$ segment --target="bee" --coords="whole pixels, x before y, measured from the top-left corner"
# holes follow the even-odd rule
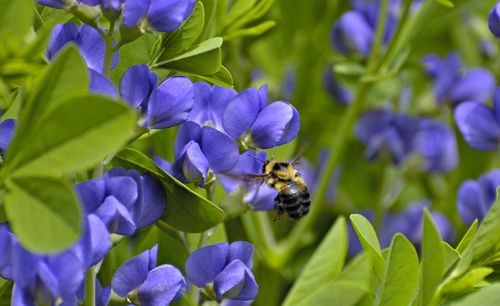
[[[295,159],[292,163],[276,160],[269,160],[264,163],[262,170],[262,175],[266,184],[275,189],[278,193],[274,201],[274,207],[276,214],[274,220],[278,219],[282,219],[285,213],[291,218],[295,220],[299,220],[309,212],[311,203],[307,185],[295,167],[299,159]]]

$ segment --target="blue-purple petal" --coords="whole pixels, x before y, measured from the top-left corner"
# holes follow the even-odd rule
[[[130,67],[123,75],[120,81],[120,94],[125,101],[134,108],[146,105],[151,93],[155,89],[157,79],[156,74],[152,73],[147,65],[141,64]]]
[[[104,180],[100,179],[95,179],[77,184],[75,188],[79,196],[80,200],[83,204],[84,209],[86,214],[92,213],[96,211],[102,203],[104,199],[106,190],[106,184]]]
[[[58,9],[66,8],[68,5],[68,1],[66,0],[36,0],[38,3],[43,5]]]
[[[107,194],[112,195],[119,202],[123,205],[128,208],[132,207],[136,202],[138,198],[138,188],[137,183],[132,177],[128,176],[119,176],[115,177],[109,177],[106,181],[106,190]]]
[[[213,281],[218,274],[224,269],[229,251],[229,245],[226,243],[220,243],[214,245],[206,246],[191,253],[186,262],[185,270],[188,280],[198,287],[203,288],[207,284]]]
[[[226,134],[219,131],[213,128],[206,126],[202,128],[201,135],[202,133],[201,140],[202,138],[201,148],[209,163],[211,168],[215,173],[227,171],[234,167],[238,161],[239,157],[239,152],[237,144]]]
[[[245,241],[235,241],[229,245],[228,263],[229,262],[237,259],[244,263],[247,267],[251,269],[253,265],[252,257],[253,255],[254,249],[253,245]]]
[[[67,23],[65,24],[58,24],[53,28],[48,46],[47,52],[47,56],[49,60],[53,59],[59,50],[69,42],[74,42],[78,39],[79,31],[79,27],[74,23]]]
[[[180,157],[176,160],[172,166],[174,176],[183,181],[192,182],[198,184],[203,187],[209,167],[209,162],[202,151],[198,143],[191,141],[187,144],[186,144]]]
[[[179,76],[174,76],[166,80],[153,92],[148,105],[147,127],[154,129],[161,129],[171,127],[182,123],[187,120],[189,113],[193,106],[194,95],[193,92],[193,84],[187,77]]]
[[[261,109],[260,106],[260,99],[258,91],[254,88],[250,88],[240,93],[229,102],[225,110],[224,110],[222,122],[224,129],[231,137],[238,138],[245,132],[251,128]]]
[[[0,123],[0,155],[4,155],[7,150],[7,149],[14,134],[16,126],[16,120],[14,119],[7,119],[1,122]]]
[[[494,112],[483,104],[478,102],[464,102],[457,106],[455,110],[455,120],[462,134],[469,145],[478,150],[493,150],[499,147],[500,135],[500,125],[497,121]]]
[[[492,9],[489,14],[488,21],[488,26],[490,30],[495,36],[500,37],[500,3],[496,3],[494,7]]]
[[[335,24],[330,36],[333,46],[340,52],[345,54],[358,53],[364,56],[368,56],[370,52],[374,33],[373,29],[364,17],[363,15],[355,11],[349,11],[341,16]]]
[[[201,126],[194,122],[188,121],[181,125],[177,133],[177,134],[174,146],[174,155],[177,160],[182,153],[184,148],[186,144],[192,141],[199,143],[201,143]]]
[[[179,270],[170,265],[162,265],[151,270],[148,274],[143,284],[139,287],[137,295],[139,301],[142,306],[168,305],[183,293],[185,290],[186,285],[183,277]]]
[[[492,95],[495,88],[496,81],[493,75],[488,70],[479,68],[469,70],[453,87],[453,89],[450,94],[451,102],[455,105],[461,102],[466,101],[486,102]]]
[[[112,288],[115,293],[122,297],[128,296],[127,294],[140,286],[146,279],[148,275],[149,269],[150,260],[149,249],[130,259],[117,269],[112,279]]]
[[[118,93],[113,83],[105,76],[91,69],[89,69],[90,75],[90,82],[89,89],[91,92],[100,94],[108,96],[114,98],[118,98]]]
[[[157,221],[164,213],[166,209],[166,193],[160,181],[153,176],[148,174],[146,174],[141,176],[142,188],[141,196],[138,203],[134,204],[140,209],[138,216],[134,216],[136,224],[138,228],[150,225]]]
[[[261,148],[270,148],[285,143],[284,141],[291,141],[297,134],[300,124],[298,114],[294,108],[286,102],[279,101],[270,104],[260,112],[257,118],[252,126],[251,133],[252,138],[255,145]]]
[[[475,219],[482,220],[486,212],[484,210],[482,205],[482,201],[480,188],[478,183],[472,180],[468,180],[461,185],[458,191],[458,211],[463,221],[468,225],[472,224]]]
[[[150,25],[154,30],[162,32],[171,32],[179,28],[182,23],[191,13],[194,6],[195,0],[151,0],[151,4],[147,13],[147,18]]]
[[[122,204],[113,196],[108,196],[102,204],[95,213],[106,225],[110,233],[115,233],[123,235],[132,235],[135,231],[136,227],[131,215],[127,208]]]
[[[124,26],[128,28],[132,28],[136,26],[141,19],[145,16],[151,3],[151,0],[124,0],[124,5],[122,17]]]

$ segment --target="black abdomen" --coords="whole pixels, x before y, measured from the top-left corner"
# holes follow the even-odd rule
[[[310,196],[308,191],[297,187],[300,187],[293,183],[284,188],[277,196],[275,200],[275,204],[276,208],[278,214],[286,212],[288,216],[295,220],[298,220],[309,212],[310,208]]]

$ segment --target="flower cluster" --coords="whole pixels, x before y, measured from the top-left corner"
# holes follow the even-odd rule
[[[445,123],[427,118],[419,118],[404,114],[395,113],[385,109],[380,109],[365,113],[359,120],[356,129],[356,134],[359,139],[367,145],[366,157],[370,160],[378,158],[387,158],[396,164],[400,164],[411,155],[416,153],[423,158],[422,167],[425,171],[434,172],[446,172],[451,170],[458,164],[458,155],[455,137],[453,132]]]
[[[186,282],[180,271],[172,265],[164,264],[156,267],[157,257],[157,244],[152,249],[147,250],[136,256],[130,259],[117,269],[112,280],[112,289],[118,296],[123,297],[137,305],[147,306],[164,305],[168,305],[182,296],[186,290]]]
[[[213,293],[218,301],[226,300],[230,305],[249,305],[256,298],[258,291],[258,286],[251,270],[253,265],[252,257],[253,253],[253,246],[247,242],[237,241],[230,244],[226,243],[221,243],[204,247],[193,252],[186,261],[186,272],[188,280],[198,287],[206,290],[208,294]]]
[[[467,180],[462,183],[458,190],[458,204],[457,202],[458,211],[463,221],[468,225],[472,224],[475,219],[481,221],[497,197],[497,188],[500,184],[500,170],[496,169],[481,176],[477,181],[471,180]]]
[[[216,86],[210,86],[205,83],[194,83],[194,104],[187,121],[179,128],[175,144],[175,161],[171,164],[159,158],[155,160],[163,168],[185,182],[193,182],[203,186],[210,173],[222,173],[227,172],[236,166],[240,156],[238,144],[245,149],[257,147],[262,148],[269,148],[288,143],[296,137],[300,126],[299,116],[295,108],[285,101],[277,101],[267,105],[267,85],[259,89],[251,88],[238,94],[233,90]]]
[[[456,106],[465,101],[475,101],[484,103],[490,98],[493,93],[495,86],[495,78],[489,71],[483,68],[477,68],[465,70],[457,53],[450,53],[447,57],[441,58],[435,55],[428,55],[423,60],[427,73],[434,81],[435,85],[435,93],[436,101],[440,104],[446,103]]]
[[[417,247],[419,247],[422,239],[422,221],[424,208],[430,206],[428,201],[425,201],[411,204],[404,210],[398,213],[392,213],[388,212],[383,215],[382,228],[378,231],[381,247],[385,248],[389,246],[394,235],[399,232],[403,234]],[[437,212],[431,212],[432,218],[440,233],[443,240],[451,243],[455,237],[455,232],[451,223],[445,216]],[[353,256],[361,251],[361,246],[352,227],[349,227],[349,254]],[[370,210],[359,212],[372,222],[374,219],[374,213]]]

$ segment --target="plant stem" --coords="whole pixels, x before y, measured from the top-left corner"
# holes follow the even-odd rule
[[[110,25],[107,34],[103,36],[103,38],[105,42],[105,55],[103,73],[105,76],[109,77],[111,73],[111,69],[112,65],[113,57],[114,50],[113,41],[115,26],[115,22],[110,22]]]
[[[95,266],[91,266],[85,273],[85,298],[84,305],[87,306],[95,306],[95,290],[96,274],[96,270]]]

